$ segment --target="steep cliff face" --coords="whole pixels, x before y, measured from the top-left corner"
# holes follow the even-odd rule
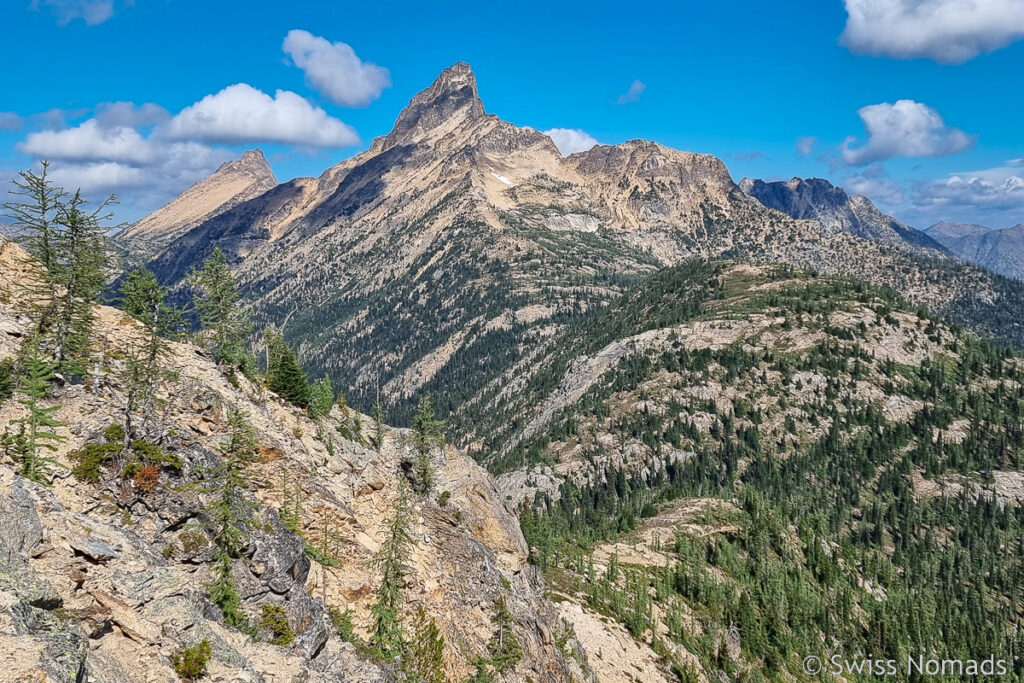
[[[925,231],[928,236],[942,244],[954,255],[1008,277],[1024,279],[1024,224],[1002,229],[990,229],[980,225],[940,222],[930,227]]]
[[[333,629],[326,608],[351,609],[357,636],[367,636],[380,579],[370,560],[381,543],[412,453],[403,432],[389,428],[378,452],[356,425],[371,425],[369,418],[335,409],[318,423],[241,376],[229,381],[203,352],[190,344],[173,342],[165,369],[174,373],[159,388],[159,411],[145,439],[175,464],[160,468],[155,482],[121,477],[116,468],[101,464],[97,481],[84,481],[69,473],[82,446],[104,442],[103,431],[123,420],[124,390],[120,377],[126,350],[140,335],[139,325],[117,309],[98,307],[94,368],[87,385],[57,385],[46,403],[57,406],[60,442],[48,487],[20,478],[6,450],[0,465],[0,570],[0,661],[15,680],[176,681],[171,655],[206,638],[214,653],[208,668],[213,680],[394,681],[390,670],[360,652]],[[445,671],[453,681],[471,674],[470,658],[487,654],[496,598],[505,600],[525,656],[503,680],[587,680],[587,675],[570,656],[574,642],[544,596],[535,570],[526,564],[526,546],[516,519],[498,495],[489,476],[461,452],[450,448],[436,454],[437,481],[435,495],[411,499],[410,531],[413,542],[401,616],[407,625],[419,605],[435,620],[446,640]],[[281,647],[228,627],[206,595],[213,575],[214,542],[209,529],[209,503],[217,494],[202,482],[223,457],[230,410],[242,411],[253,428],[260,455],[248,468],[246,497],[252,504],[243,554],[232,562],[244,614],[256,625],[264,605],[282,608],[296,640]],[[0,361],[14,355],[27,327],[19,284],[33,267],[19,247],[0,243]],[[0,404],[0,425],[23,416],[24,407],[13,399]],[[286,528],[278,512],[287,507],[298,517]]]
[[[129,226],[116,237],[134,258],[151,257],[172,241],[204,222],[226,211],[275,187],[278,183],[261,150],[251,150],[245,152],[240,159],[223,163],[214,174],[190,187],[169,203],[141,220]]]

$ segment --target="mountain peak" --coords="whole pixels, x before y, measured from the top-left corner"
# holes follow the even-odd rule
[[[245,151],[240,159],[224,162],[211,177],[230,172],[239,172],[249,174],[258,179],[269,179],[275,186],[277,183],[276,178],[262,151],[259,148]]]
[[[374,143],[374,147],[382,150],[404,143],[414,142],[426,137],[433,131],[443,126],[446,130],[466,122],[486,117],[484,107],[477,90],[476,78],[469,64],[458,62],[442,71],[429,87],[417,93],[399,115],[390,134]]]
[[[197,182],[161,208],[130,226],[118,236],[120,240],[132,255],[150,256],[174,239],[200,223],[261,194],[276,186],[278,182],[261,149],[254,149],[244,152],[241,158],[224,162],[213,174]]]

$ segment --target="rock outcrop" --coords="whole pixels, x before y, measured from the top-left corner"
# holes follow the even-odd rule
[[[11,457],[0,457],[0,658],[6,680],[127,682],[177,680],[171,666],[172,655],[205,639],[211,643],[210,680],[289,681],[391,681],[394,673],[340,638],[329,620],[328,607],[351,610],[357,635],[367,637],[379,580],[370,560],[378,548],[413,454],[404,431],[389,429],[379,450],[370,446],[357,427],[370,419],[338,408],[317,423],[242,376],[227,379],[200,348],[173,341],[166,365],[176,376],[159,387],[160,413],[148,428],[147,440],[178,462],[161,470],[155,487],[144,486],[104,465],[98,482],[82,481],[70,474],[78,448],[103,441],[103,431],[122,419],[124,389],[119,378],[126,347],[139,336],[138,324],[119,310],[97,307],[95,362],[88,384],[56,386],[50,403],[58,407],[60,443],[48,487],[20,478]],[[487,655],[495,601],[504,597],[524,651],[523,660],[503,680],[567,681],[588,679],[581,667],[554,644],[562,629],[556,608],[544,598],[537,571],[526,563],[527,548],[516,519],[498,495],[491,478],[467,456],[450,447],[436,454],[437,486],[433,496],[412,498],[411,529],[413,543],[401,617],[407,623],[421,605],[446,638],[445,670],[456,681],[472,672],[471,657]],[[255,432],[260,457],[248,468],[250,509],[244,553],[232,563],[244,614],[255,624],[264,605],[283,609],[295,640],[283,648],[228,627],[207,596],[215,547],[208,521],[208,503],[215,493],[202,481],[222,457],[230,409],[243,411]],[[0,244],[0,361],[15,353],[27,328],[20,285],[33,266],[23,251],[6,241]],[[0,425],[22,416],[24,407],[12,399],[0,404]],[[278,515],[286,499],[299,510],[296,526],[287,529]]]

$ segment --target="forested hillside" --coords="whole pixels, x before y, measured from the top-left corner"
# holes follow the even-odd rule
[[[557,384],[539,377],[532,384],[538,404],[560,399],[543,426],[496,440],[496,470],[518,470],[499,479],[507,494],[525,503],[522,522],[535,562],[545,569],[556,593],[587,601],[594,610],[612,615],[672,662],[685,678],[697,672],[756,680],[801,676],[802,657],[837,653],[902,660],[922,652],[941,658],[965,658],[978,653],[1015,653],[1020,646],[1024,480],[1024,362],[1013,353],[959,333],[921,312],[913,313],[894,295],[854,282],[821,278],[784,269],[700,264],[659,273],[580,330],[609,330],[610,337],[577,335],[578,351],[599,356],[609,338],[625,340],[622,358],[595,376],[579,363]],[[698,654],[699,664],[673,652],[673,646]],[[565,389],[584,379],[584,391]]]

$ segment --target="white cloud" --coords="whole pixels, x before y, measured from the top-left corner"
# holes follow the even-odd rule
[[[929,58],[942,63],[963,63],[980,54],[998,49],[1024,37],[1024,0],[844,0],[849,19],[839,41],[856,53],[899,58]]]
[[[864,165],[895,157],[933,157],[949,155],[964,151],[973,145],[974,138],[955,128],[946,126],[939,114],[928,106],[911,100],[899,100],[895,104],[885,103],[866,106],[857,111],[868,133],[868,142],[858,147],[851,146],[857,141],[852,137],[848,138],[841,147],[842,160],[849,165]]]
[[[212,148],[196,143],[174,143],[159,148],[159,154],[146,166],[117,161],[56,161],[51,167],[55,182],[67,188],[82,189],[83,193],[94,196],[112,193],[129,193],[133,204],[148,208],[164,203],[186,187],[210,175],[221,163],[238,156],[229,150]]]
[[[290,30],[284,40],[282,47],[296,66],[303,71],[309,85],[336,103],[347,106],[363,106],[378,98],[383,90],[391,85],[389,70],[375,64],[363,62],[349,45],[341,42],[332,43],[326,39],[302,30]]]
[[[996,178],[991,171],[977,173],[955,174],[943,179],[915,184],[913,195],[914,206],[918,208],[959,207],[970,207],[978,209],[1015,210],[1024,210],[1024,176],[1008,173]]]
[[[1000,227],[1024,222],[1024,171],[1011,160],[1002,166],[979,170],[958,172],[939,179],[913,181],[909,183],[909,205],[905,213],[907,220],[919,225],[930,225],[939,221],[964,222]]]
[[[124,196],[136,213],[157,207],[188,186],[213,173],[222,162],[238,157],[238,152],[211,145],[217,143],[275,142],[305,147],[339,147],[359,142],[354,130],[293,92],[279,91],[272,97],[246,84],[236,84],[200,100],[173,116],[160,106],[150,103],[113,102],[97,105],[91,118],[67,128],[67,116],[78,117],[84,112],[55,110],[33,117],[35,123],[50,127],[30,133],[15,148],[34,159],[51,159],[54,180],[69,189],[80,188],[89,195],[116,193]]]
[[[54,108],[43,112],[37,113],[30,116],[30,120],[36,125],[48,129],[62,129],[68,127],[68,120],[74,120],[88,113],[90,109],[84,108],[68,109]]]
[[[117,3],[113,0],[33,0],[30,6],[35,11],[43,10],[55,15],[59,26],[62,26],[80,18],[88,25],[96,25],[104,22],[114,15],[115,4],[130,6],[134,5],[134,0],[121,0]]]
[[[21,116],[13,112],[4,112],[0,111],[0,130],[17,130],[21,128],[23,122]]]
[[[171,117],[165,108],[152,103],[137,105],[131,102],[119,101],[99,104],[96,108],[95,117],[100,126],[107,128],[114,128],[124,126],[148,126],[166,121]]]
[[[797,139],[796,147],[797,153],[801,156],[808,156],[812,154],[817,141],[816,137],[801,137]]]
[[[47,130],[30,133],[25,140],[17,145],[17,149],[24,154],[41,159],[58,159],[78,161],[117,161],[138,164],[151,164],[155,159],[153,146],[134,128],[123,126],[108,128],[99,125],[96,119],[89,119],[78,126],[61,130]]]
[[[637,101],[646,89],[647,85],[639,80],[634,80],[626,92],[618,96],[617,101],[618,104],[624,104]]]
[[[845,190],[849,193],[855,195],[864,195],[877,204],[892,206],[900,205],[904,200],[904,193],[900,184],[889,179],[889,174],[879,163],[859,173],[845,178],[842,183]]]
[[[542,132],[553,140],[554,143],[563,156],[568,156],[574,153],[588,150],[599,143],[596,139],[582,130],[576,129],[558,128],[554,128]]]
[[[162,127],[162,133],[171,139],[224,143],[273,142],[314,147],[338,148],[356,144],[360,141],[354,129],[341,121],[330,117],[323,109],[316,107],[295,93],[278,89],[273,98],[248,84],[238,83],[208,96],[181,111]]]

